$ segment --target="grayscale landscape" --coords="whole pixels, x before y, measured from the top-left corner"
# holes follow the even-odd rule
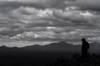
[[[0,0],[0,66],[5,66],[12,65],[14,66],[20,63],[21,65],[22,66],[69,66],[99,66],[100,64],[100,51],[99,53],[100,47],[100,0]],[[83,59],[81,55],[82,42],[81,38],[85,38],[89,44],[90,45],[89,52],[87,58]]]

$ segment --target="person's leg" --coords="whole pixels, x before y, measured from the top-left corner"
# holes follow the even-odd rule
[[[83,48],[82,53],[82,57],[85,57],[85,50]]]

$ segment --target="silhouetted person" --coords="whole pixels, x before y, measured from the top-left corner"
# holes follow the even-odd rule
[[[87,57],[89,47],[89,43],[87,42],[85,38],[82,38],[82,49],[81,47],[82,53],[82,57]]]

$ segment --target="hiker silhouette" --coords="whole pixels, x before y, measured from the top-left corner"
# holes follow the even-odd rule
[[[82,46],[81,50],[82,54],[82,57],[87,57],[89,48],[90,47],[88,42],[87,42],[85,38],[80,39],[82,40]]]

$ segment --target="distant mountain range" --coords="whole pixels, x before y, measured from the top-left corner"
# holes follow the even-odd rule
[[[56,43],[52,43],[48,45],[40,46],[41,45],[36,45],[24,47],[22,49],[28,50],[32,50],[32,51],[36,50],[43,51],[63,51],[67,52],[65,51],[70,52],[77,52],[78,50],[78,53],[81,47],[80,45],[75,46],[71,44],[67,43],[63,41]]]
[[[56,43],[52,43],[48,45],[35,45],[23,47],[22,48],[14,47],[10,48],[5,46],[0,47],[0,52],[3,52],[1,51],[5,52],[9,52],[16,51],[14,52],[18,51],[17,52],[23,51],[26,52],[24,51],[28,52],[26,51],[33,52],[40,51],[38,52],[42,51],[40,52],[49,52],[47,51],[54,52],[52,51],[56,52],[54,51],[59,52],[79,52],[81,47],[82,46],[78,45],[75,46],[71,44],[67,43],[63,41]]]
[[[74,45],[67,43],[63,41],[55,43],[52,43],[48,45],[35,45],[23,47],[22,48],[14,47],[10,48],[5,46],[1,46],[0,48],[0,52],[8,52],[6,53],[13,52],[22,52],[20,51],[25,52],[70,52],[74,53],[79,52],[77,53],[81,52],[81,45]],[[89,52],[97,53],[98,52],[99,53],[100,48],[100,44],[98,43],[91,43],[90,46],[90,48]]]

